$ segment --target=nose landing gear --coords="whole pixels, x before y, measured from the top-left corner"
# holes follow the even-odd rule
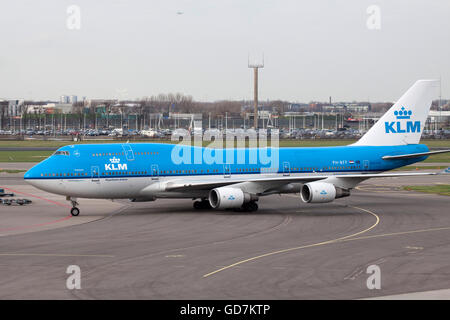
[[[80,212],[80,211],[77,207],[73,207],[70,212],[72,216],[78,216]]]
[[[66,199],[71,202],[72,206],[70,212],[72,216],[78,216],[80,214],[80,210],[76,207],[79,205],[75,198],[67,197]]]

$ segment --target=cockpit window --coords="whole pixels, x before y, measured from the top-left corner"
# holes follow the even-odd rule
[[[67,151],[57,151],[53,154],[56,155],[64,155],[69,156],[69,152]]]

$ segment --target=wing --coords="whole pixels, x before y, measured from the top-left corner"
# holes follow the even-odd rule
[[[268,175],[258,175],[257,177],[247,178],[236,177],[222,178],[213,177],[209,179],[179,180],[168,181],[166,185],[166,191],[198,190],[212,189],[218,187],[237,184],[239,183],[260,182],[258,183],[270,182],[276,184],[283,183],[288,183],[296,181],[309,182],[315,181],[328,178],[323,175],[316,175],[297,177],[290,176]]]
[[[319,174],[280,176],[282,175],[260,175],[251,178],[231,177],[212,177],[190,179],[180,179],[170,180],[165,182],[165,190],[170,191],[208,190],[219,187],[249,183],[263,185],[268,188],[285,184],[294,183],[304,183],[333,178],[339,178],[347,180],[353,180],[360,181],[371,178],[396,177],[411,176],[435,175],[439,173],[415,173],[390,173],[364,174]]]

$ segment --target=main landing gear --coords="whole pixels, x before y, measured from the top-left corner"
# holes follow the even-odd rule
[[[254,201],[249,201],[251,202],[244,203],[240,209],[240,211],[247,212],[253,212],[258,210],[258,204]]]
[[[200,200],[202,201],[195,201],[193,204],[194,209],[200,210],[211,209],[213,209],[212,208],[208,200],[204,199]]]
[[[75,198],[67,197],[66,199],[71,202],[72,206],[70,212],[72,216],[78,216],[80,214],[80,210],[76,207],[79,205]]]

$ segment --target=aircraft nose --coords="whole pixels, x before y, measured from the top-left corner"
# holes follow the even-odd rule
[[[26,180],[35,179],[39,177],[40,177],[40,173],[39,164],[36,165],[31,168],[32,169],[27,170],[25,174],[24,175],[24,179]],[[31,181],[27,181],[30,182],[31,184]]]
[[[24,175],[24,179],[28,179],[32,178],[32,176],[31,169],[29,169]]]

